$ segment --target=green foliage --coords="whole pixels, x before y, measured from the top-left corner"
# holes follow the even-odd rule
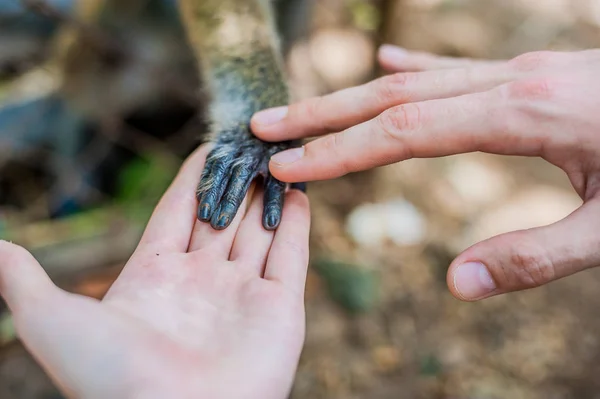
[[[354,265],[336,261],[328,260],[322,260],[314,263],[314,267],[326,284],[331,298],[348,311],[353,314],[367,312],[373,309],[377,303],[379,290],[379,282],[374,272],[359,265]]]
[[[420,374],[424,376],[433,377],[438,376],[442,371],[442,365],[439,360],[435,355],[430,355],[421,359]]]
[[[158,156],[143,159],[139,158],[128,165],[119,175],[117,201],[126,208],[131,217],[146,220],[151,213],[157,202],[167,189],[173,180],[177,172],[176,166],[164,159]]]
[[[11,342],[16,338],[16,332],[12,317],[7,313],[3,313],[5,314],[0,315],[0,345],[4,345]]]
[[[369,2],[362,0],[354,0],[349,3],[349,8],[352,15],[354,25],[358,28],[367,31],[375,31],[379,26],[381,17],[379,9]]]
[[[0,101],[4,101],[6,98],[9,91],[9,86],[7,82],[0,79]]]

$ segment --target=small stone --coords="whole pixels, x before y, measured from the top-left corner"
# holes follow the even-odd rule
[[[402,357],[400,351],[396,348],[392,346],[380,346],[373,349],[372,356],[377,368],[380,372],[387,373],[393,371],[397,369],[401,363],[401,359]]]
[[[323,29],[315,34],[310,43],[310,51],[312,64],[324,80],[335,90],[362,83],[368,77],[372,70],[375,51],[372,41],[362,32],[352,29]]]
[[[386,237],[385,224],[385,219],[382,214],[380,205],[375,204],[364,204],[354,209],[349,216],[346,223],[346,231],[353,240],[360,245],[365,246],[376,246],[380,245],[384,242]]]
[[[396,245],[405,246],[419,244],[425,238],[426,230],[425,218],[413,204],[403,199],[398,199],[380,204],[367,204],[359,206],[349,215],[346,225],[346,231],[355,242],[364,246],[380,246],[388,239]]]
[[[425,218],[413,204],[405,200],[400,199],[387,203],[383,205],[383,215],[386,227],[387,237],[397,245],[406,245],[406,246],[418,244],[424,240],[426,232],[426,225]]]

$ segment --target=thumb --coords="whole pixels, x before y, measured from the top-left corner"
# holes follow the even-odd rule
[[[34,303],[38,303],[54,290],[58,289],[52,282],[46,273],[40,265],[28,251],[21,247],[5,241],[0,240],[0,293],[13,313],[17,312],[27,305]]]
[[[467,301],[474,301],[509,292],[522,290],[540,286],[569,275],[600,265],[600,253],[597,248],[600,243],[600,233],[592,221],[600,219],[600,199],[594,199],[581,207],[566,218],[549,226],[507,233],[476,244],[458,256],[449,268],[447,282],[452,294],[459,299]]]

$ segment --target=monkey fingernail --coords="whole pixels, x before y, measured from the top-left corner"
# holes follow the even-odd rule
[[[264,222],[264,226],[269,230],[274,230],[278,227],[280,223],[280,219],[278,214],[274,212],[266,216]]]
[[[276,123],[280,121],[287,116],[288,111],[288,107],[284,106],[285,107],[280,107],[268,109],[260,112],[256,113],[253,118],[256,123],[262,125],[271,125]]]
[[[198,218],[202,221],[206,221],[210,220],[211,214],[210,209],[211,211],[210,205],[208,204],[203,204],[200,208],[198,214]]]
[[[304,147],[296,148],[277,153],[271,159],[272,162],[279,165],[284,165],[293,163],[301,159],[304,155]]]
[[[230,222],[230,217],[227,215],[220,215],[219,219],[213,225],[214,228],[219,230],[224,229],[229,226]]]

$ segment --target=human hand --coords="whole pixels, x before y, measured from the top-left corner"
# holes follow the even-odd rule
[[[386,45],[379,54],[380,63],[389,70],[410,71],[391,74],[364,85],[298,103],[286,109],[270,110],[256,115],[252,122],[252,131],[265,140],[278,140],[331,134],[309,143],[302,149],[280,153],[272,158],[270,169],[276,178],[288,182],[330,179],[349,173],[414,158],[437,157],[477,151],[507,155],[538,156],[563,169],[584,202],[583,206],[565,219],[549,226],[504,234],[474,245],[456,258],[448,271],[447,282],[452,294],[463,300],[476,300],[512,291],[534,287],[600,264],[600,233],[593,222],[600,219],[600,60],[600,50],[592,50],[568,53],[546,52],[529,53],[508,61],[483,61],[446,58],[423,53],[404,52]]]
[[[19,338],[69,398],[284,398],[290,390],[303,343],[305,318],[303,296],[308,259],[309,210],[306,196],[292,189],[287,195],[282,222],[275,234],[262,228],[262,197],[257,193],[247,213],[240,212],[229,229],[218,232],[205,223],[195,221],[197,203],[195,193],[196,180],[203,167],[206,151],[204,147],[189,159],[157,207],[135,252],[104,299],[99,301],[65,292],[56,287],[33,257],[23,248],[0,241],[0,291],[12,311]]]

